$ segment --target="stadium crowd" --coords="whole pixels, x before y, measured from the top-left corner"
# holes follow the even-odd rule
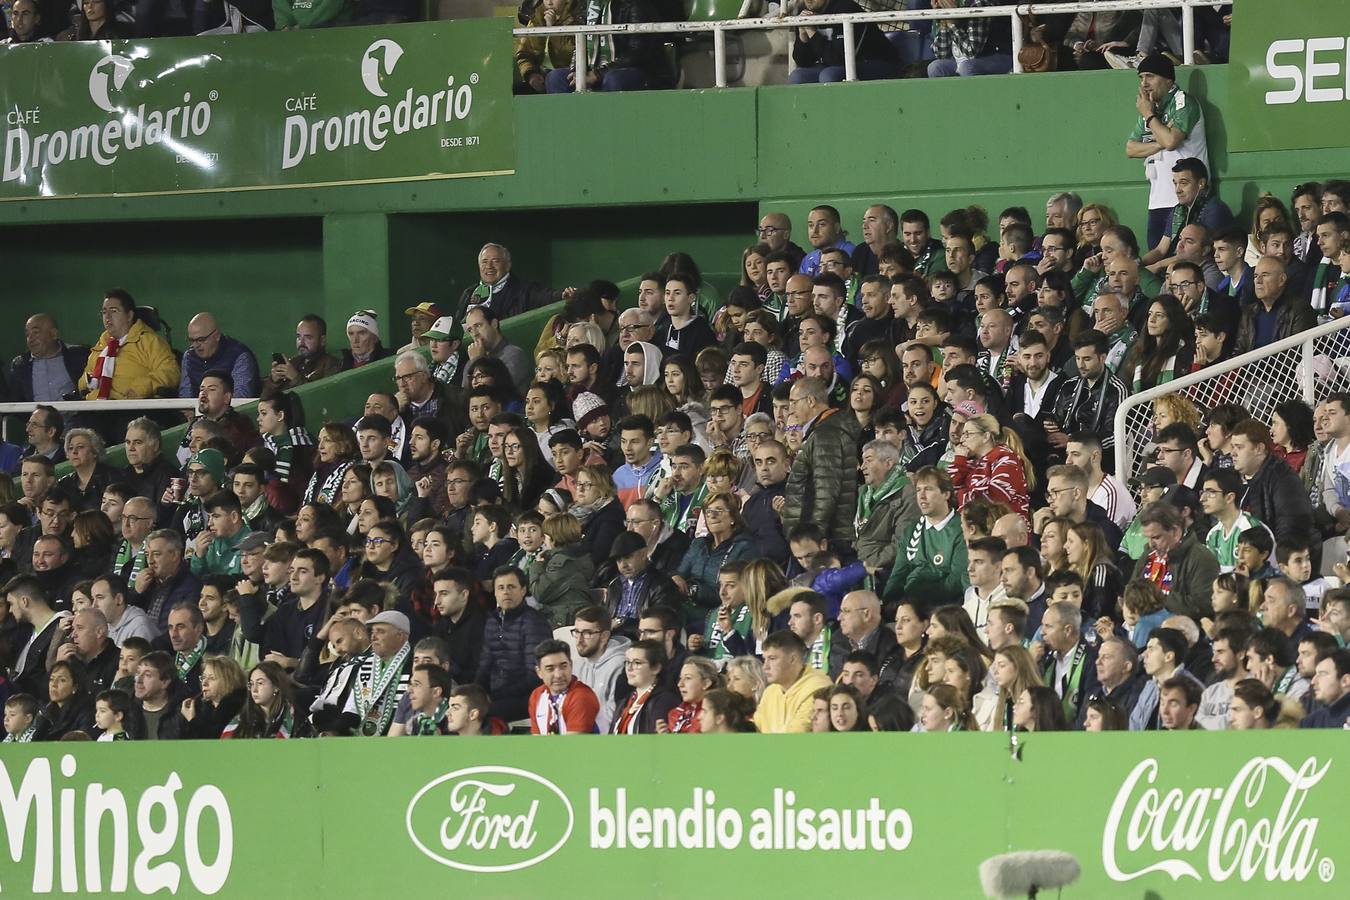
[[[47,0],[5,0],[1,5],[7,32],[0,45],[253,32],[399,23],[416,20],[435,11],[408,0]],[[1013,69],[1013,36],[1009,17],[861,24],[854,32],[857,78],[865,80],[905,77],[942,77],[1008,73]],[[1131,67],[1156,50],[1181,64],[1184,44],[1180,9],[1090,12],[1022,17],[1028,40],[1020,56],[1024,72]],[[793,15],[801,16],[1013,5],[1005,0],[755,0],[712,12],[673,0],[521,0],[515,17],[522,28],[674,22],[705,18]],[[685,40],[681,35],[636,33],[587,37],[587,89],[617,91],[670,88],[680,79],[671,43]],[[574,35],[517,35],[513,42],[515,85],[518,93],[564,93],[576,90]],[[844,81],[845,49],[842,27],[797,27],[791,41],[792,83],[823,83]],[[1227,62],[1231,28],[1232,4],[1194,7],[1195,64]],[[456,10],[456,16],[493,14],[472,8]]]
[[[408,306],[410,340],[395,339],[372,310],[345,322],[346,349],[330,347],[325,321],[309,314],[296,325],[295,352],[265,366],[209,312],[192,317],[179,355],[125,290],[105,292],[100,340],[90,348],[64,345],[52,315],[35,313],[7,376],[7,396],[38,404],[26,423],[27,446],[2,448],[0,522],[0,634],[6,741],[536,733],[1205,729],[1344,727],[1350,707],[1350,394],[1281,403],[1266,422],[1235,401],[1201,409],[1182,392],[1158,396],[1147,436],[1157,459],[1138,473],[1114,473],[1114,413],[1125,398],[1343,315],[1350,306],[1350,183],[1333,179],[1257,200],[1250,222],[1238,222],[1207,171],[1202,120],[1176,87],[1168,60],[1143,59],[1136,126],[1124,150],[1147,163],[1150,232],[1143,244],[1110,208],[1062,191],[1048,198],[1041,224],[1024,207],[1002,209],[994,225],[978,205],[951,211],[934,226],[921,210],[869,205],[855,245],[830,204],[810,209],[802,248],[787,214],[767,212],[741,258],[742,283],[718,298],[688,254],[674,252],[638,280],[635,298],[605,280],[554,292],[513,271],[507,247],[481,248],[477,283],[456,299]],[[307,423],[299,387],[393,357],[391,380],[341,420]],[[199,399],[182,443],[170,447],[151,417],[108,425],[97,401],[169,395]],[[562,300],[532,349],[508,341],[501,320]],[[47,403],[72,395],[91,402],[69,422]],[[105,461],[108,440],[124,441],[127,468]],[[259,393],[253,416],[231,403]]]

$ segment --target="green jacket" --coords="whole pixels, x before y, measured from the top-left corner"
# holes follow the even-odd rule
[[[896,561],[883,592],[883,598],[888,601],[897,601],[908,596],[920,598],[930,607],[961,604],[969,584],[967,570],[967,549],[958,514],[954,509],[940,527],[931,526],[926,518],[921,518],[909,532],[900,534],[896,546]]]
[[[1166,599],[1166,608],[1174,613],[1188,616],[1197,620],[1203,617],[1213,617],[1212,598],[1212,583],[1219,573],[1220,569],[1218,561],[1213,554],[1193,533],[1188,531],[1177,546],[1168,554],[1167,563],[1172,576],[1171,590]],[[1144,578],[1149,556],[1146,552],[1136,563],[1132,578],[1137,579]]]
[[[571,624],[576,612],[591,603],[590,588],[595,575],[594,564],[584,544],[578,543],[550,551],[532,565],[529,577],[531,594],[539,601],[542,610],[554,628]]]
[[[208,546],[205,555],[191,557],[190,570],[195,575],[242,574],[238,545],[252,532],[247,526],[242,526],[231,538],[214,538]]]

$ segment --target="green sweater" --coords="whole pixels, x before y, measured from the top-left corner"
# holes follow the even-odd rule
[[[214,538],[208,546],[204,556],[192,557],[190,563],[191,572],[195,575],[242,574],[238,545],[252,532],[247,526],[243,526],[230,538]]]
[[[896,562],[884,589],[884,600],[893,601],[909,596],[920,598],[930,607],[960,604],[969,585],[967,573],[967,549],[958,514],[954,511],[938,526],[931,525],[926,517],[921,519],[908,534],[901,534],[896,549]]]

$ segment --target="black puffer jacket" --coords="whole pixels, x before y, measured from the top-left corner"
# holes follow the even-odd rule
[[[505,612],[500,609],[493,610],[486,619],[476,682],[487,690],[492,699],[491,714],[510,720],[524,717],[529,693],[540,683],[535,671],[534,649],[541,642],[552,637],[552,628],[543,614],[523,603],[514,609]]]
[[[1313,531],[1313,513],[1309,495],[1303,488],[1301,479],[1285,461],[1270,454],[1248,482],[1240,504],[1243,510],[1248,511],[1271,529],[1278,544],[1292,538],[1310,539]],[[1314,540],[1313,545],[1320,551],[1320,542]]]

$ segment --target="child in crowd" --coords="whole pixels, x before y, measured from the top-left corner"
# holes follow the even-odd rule
[[[127,717],[131,709],[131,699],[124,691],[114,689],[101,692],[96,698],[95,707],[95,725],[101,732],[96,741],[103,742],[125,740],[130,739],[125,727]]]

